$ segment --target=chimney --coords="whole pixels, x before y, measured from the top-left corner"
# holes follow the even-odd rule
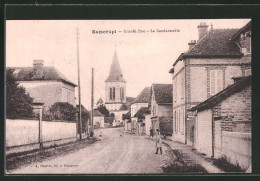
[[[34,60],[33,63],[33,68],[34,78],[43,78],[43,68],[44,60]]]
[[[206,34],[208,30],[208,26],[205,22],[201,22],[199,26],[198,24],[198,26],[197,29],[198,27],[199,40]]]
[[[192,41],[188,43],[189,47],[189,51],[190,50],[195,46],[196,42],[196,40],[190,40]]]

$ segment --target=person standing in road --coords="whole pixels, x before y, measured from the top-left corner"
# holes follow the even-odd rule
[[[153,138],[153,130],[150,126],[150,137]]]
[[[156,153],[154,154],[158,154],[158,150],[160,149],[160,153],[162,154],[162,140],[160,136],[160,132],[159,129],[156,129],[157,132],[156,137]]]

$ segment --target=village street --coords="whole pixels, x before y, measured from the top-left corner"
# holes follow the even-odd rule
[[[147,139],[147,136],[141,136],[126,134],[124,134],[123,128],[112,128],[106,129],[96,130],[95,134],[99,134],[101,130],[103,134],[103,139],[76,152],[75,152],[38,163],[33,163],[26,167],[21,168],[17,170],[13,170],[12,173],[19,174],[42,174],[91,174],[100,173],[104,174],[123,173],[163,173],[161,167],[163,167],[167,158],[165,151],[167,147],[163,147],[163,154],[155,155],[155,143],[151,139]],[[119,135],[122,134],[122,137]]]

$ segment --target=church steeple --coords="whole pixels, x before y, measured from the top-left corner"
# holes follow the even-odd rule
[[[107,82],[126,82],[124,78],[123,77],[123,76],[120,66],[118,59],[117,53],[116,50],[115,51],[112,64],[111,65],[110,72],[108,78],[104,81]]]

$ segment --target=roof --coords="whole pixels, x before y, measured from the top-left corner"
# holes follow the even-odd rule
[[[131,105],[131,103],[136,99],[133,97],[126,97],[126,103],[127,105]]]
[[[232,40],[234,40],[239,37],[241,36],[238,36],[242,33],[247,32],[245,31],[251,30],[251,21],[246,24],[246,25],[239,29],[239,31],[238,31],[232,36]]]
[[[150,99],[150,89],[152,88],[148,87],[145,87],[141,92],[135,99],[132,103],[149,103]]]
[[[126,104],[122,104],[119,109],[120,111],[123,110],[121,111],[125,110],[128,110],[130,107]]]
[[[107,82],[126,82],[124,78],[123,77],[123,76],[120,66],[117,55],[117,52],[115,52],[112,64],[111,65],[110,72],[108,78],[104,81]]]
[[[238,32],[238,29],[212,29],[198,41],[196,45],[184,54],[184,56],[188,57],[199,56],[199,57],[204,56],[217,56],[215,57],[222,56],[241,56],[242,54],[239,47],[238,46],[235,42],[231,40],[232,36],[237,32]]]
[[[205,101],[190,109],[190,111],[196,111],[194,110],[201,111],[208,109],[212,107],[226,98],[230,96],[235,93],[239,92],[245,88],[246,87],[250,85],[251,85],[252,79],[251,81],[252,75],[245,77],[231,85],[226,88],[215,95],[206,100]]]
[[[131,111],[129,111],[125,114],[123,114],[123,119],[131,119]]]
[[[241,52],[239,47],[233,39],[234,36],[240,31],[242,30],[238,29],[212,29],[205,35],[195,44],[193,48],[192,48],[186,52],[181,54],[174,63],[173,65],[174,67],[177,63],[177,62],[185,58],[240,58],[244,55]],[[173,73],[175,69],[170,69],[169,73]]]
[[[145,118],[145,114],[148,114],[149,112],[149,108],[147,107],[141,107],[136,113],[134,116],[134,117],[138,117],[138,119],[144,119]]]
[[[94,109],[94,113],[93,116],[95,117],[100,116],[104,116],[101,112],[96,109]]]
[[[152,84],[153,92],[154,90],[155,100],[157,104],[172,104],[172,88],[173,90],[172,84]]]
[[[121,105],[119,109],[120,111],[123,110],[129,110],[130,108],[131,103],[132,103],[135,98],[131,97],[126,97],[126,103]]]
[[[13,69],[15,78],[18,81],[27,81],[44,80],[54,80],[61,81],[65,83],[69,84],[75,87],[77,86],[77,85],[68,79],[58,70],[54,67],[48,66],[43,66],[43,77],[39,78],[35,76],[34,75],[33,67],[7,67],[7,71],[9,69]]]

